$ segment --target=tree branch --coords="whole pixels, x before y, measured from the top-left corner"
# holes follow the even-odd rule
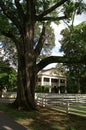
[[[42,18],[53,11],[58,7],[65,3],[67,0],[62,0],[58,2],[50,8],[44,11],[44,12],[37,16],[37,19],[41,19]]]
[[[37,45],[35,49],[35,54],[37,58],[40,53],[44,43],[45,37],[44,39],[45,35],[45,26],[43,25],[42,31]]]
[[[82,57],[78,59],[77,57],[68,57],[62,56],[64,57],[60,56],[52,56],[48,57],[40,61],[37,65],[37,72],[38,72],[51,63],[75,63],[76,64],[81,63],[85,63],[86,65],[86,56],[83,57],[82,55]]]
[[[68,60],[60,56],[51,56],[49,57],[48,57],[40,61],[37,65],[37,72],[38,72],[48,65],[48,64],[53,63],[61,63],[65,61],[63,60]]]
[[[27,12],[26,16],[29,17],[26,19],[30,19],[29,18],[34,21],[35,20],[35,16],[34,18],[36,12],[35,11],[35,6],[34,2],[35,4],[34,0],[26,0],[27,2]]]
[[[11,39],[15,44],[18,49],[18,44],[20,41],[18,37],[14,35],[13,34],[13,33],[9,31],[10,32],[7,32],[1,31],[1,34]]]
[[[24,12],[22,7],[20,3],[19,4],[19,0],[15,0],[15,4],[17,8],[19,19],[20,17],[21,22],[24,22]]]
[[[37,21],[44,21],[48,20],[52,21],[59,20],[57,21],[67,19],[67,16],[62,16],[60,17],[44,17],[40,19],[37,19]]]
[[[19,30],[20,34],[22,32],[21,28],[20,23],[16,17],[15,17],[13,12],[8,8],[10,7],[6,7],[6,6],[2,0],[0,0],[0,6],[3,12],[14,24]]]

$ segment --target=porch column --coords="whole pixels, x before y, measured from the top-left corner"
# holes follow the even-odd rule
[[[41,84],[43,87],[44,83],[44,77],[42,75],[41,80]]]
[[[49,89],[49,93],[51,93],[51,86],[52,88],[51,84],[52,86],[51,81],[51,76],[49,79],[49,87],[50,85]]]

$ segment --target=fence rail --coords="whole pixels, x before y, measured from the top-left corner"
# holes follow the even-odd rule
[[[64,112],[76,114],[82,115],[86,117],[86,94],[54,94],[50,93],[52,94],[46,93],[37,93],[36,92],[35,97],[37,104],[38,105],[45,107],[46,107],[58,110]],[[0,102],[4,100],[4,102],[7,101],[9,101],[4,99],[9,99],[11,100],[10,101],[10,102],[14,101],[12,100],[11,99],[15,99],[17,95],[16,92],[8,92],[2,95],[2,99],[0,99],[1,100]]]
[[[70,113],[77,114],[81,115],[86,116],[86,94],[59,94],[61,95],[53,94],[36,94],[36,97],[37,105],[41,105],[41,106],[50,108],[65,112]]]

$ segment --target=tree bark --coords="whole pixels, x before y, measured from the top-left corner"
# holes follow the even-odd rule
[[[27,7],[29,10],[26,15],[27,15],[27,17],[24,22],[24,31],[22,39],[22,41],[19,45],[17,50],[18,52],[18,85],[17,98],[15,102],[16,105],[18,109],[25,109],[30,110],[31,108],[31,110],[36,108],[35,100],[34,96],[35,92],[35,87],[36,81],[35,83],[36,71],[36,63],[34,49],[33,50],[34,42],[34,23],[35,25],[34,16],[34,9],[32,8],[33,2],[34,1],[27,1],[28,6]]]
[[[28,62],[24,60],[26,59],[27,60],[24,56],[19,56],[18,59],[18,82],[17,97],[15,103],[16,107],[20,110],[21,109],[29,110],[36,109],[35,98],[34,96],[35,92],[35,82],[36,84],[35,79],[36,75],[35,71],[35,67],[33,65],[33,59],[32,62]]]

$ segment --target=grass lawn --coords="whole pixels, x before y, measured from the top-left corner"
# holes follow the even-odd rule
[[[37,108],[40,110],[36,111],[32,111],[28,112],[24,111],[20,111],[10,108],[10,106],[9,105],[4,103],[0,103],[0,111],[4,111],[5,112],[12,118],[16,121],[21,124],[27,128],[27,130],[86,130],[86,118],[84,117],[77,116],[73,115],[67,115],[67,114],[52,110],[51,110],[44,108]]]

